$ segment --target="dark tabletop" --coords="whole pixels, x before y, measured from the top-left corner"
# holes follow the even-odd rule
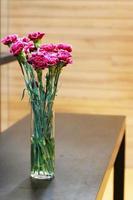
[[[125,122],[125,118],[121,116],[86,115],[74,114],[56,114],[56,177],[51,181],[44,181],[32,180],[29,178],[30,172],[30,116],[27,117],[18,122],[3,133],[0,137],[0,200],[93,200],[98,199],[97,195],[105,189],[102,187],[109,170],[112,166],[120,144],[123,132]]]
[[[0,65],[7,64],[8,63],[16,60],[16,57],[8,53],[0,52]]]

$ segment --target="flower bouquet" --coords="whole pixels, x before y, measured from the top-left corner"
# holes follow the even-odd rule
[[[59,77],[63,68],[68,64],[72,64],[72,54],[71,56],[72,49],[70,45],[66,44],[41,44],[41,39],[46,34],[39,32],[35,32],[33,33],[29,33],[27,37],[19,38],[16,34],[12,35],[9,35],[1,40],[2,43],[6,45],[10,48],[10,53],[14,55],[17,59],[21,68],[29,98],[32,110],[33,129],[31,139],[31,177],[41,179],[50,179],[54,177],[55,161],[55,145],[53,123],[54,120],[53,109],[54,100],[56,95]],[[22,96],[24,98],[25,89],[24,89]]]

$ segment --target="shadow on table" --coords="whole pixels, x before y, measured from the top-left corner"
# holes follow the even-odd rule
[[[18,187],[17,187],[6,195],[6,197],[0,200],[42,200],[44,199],[44,195],[45,193],[45,197],[49,195],[47,192],[48,189],[51,184],[53,184],[54,180],[37,180],[30,178],[25,179]]]

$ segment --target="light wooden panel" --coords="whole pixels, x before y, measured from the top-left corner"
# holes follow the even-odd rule
[[[133,196],[132,186],[133,178],[133,169],[126,169],[125,174],[125,200],[132,200]],[[104,195],[102,200],[112,200],[113,198],[113,171],[112,169],[111,175],[106,188]]]
[[[1,120],[5,122],[1,125],[0,123],[0,131],[8,126],[8,67],[7,65],[5,69],[4,70],[1,66],[0,69],[0,119]],[[0,5],[0,24],[1,28],[0,29],[0,38],[8,34],[8,30],[9,26],[8,25],[8,0],[1,0]],[[8,48],[6,46],[2,45],[0,47],[0,52],[5,51],[7,51]]]
[[[52,1],[44,0],[33,1],[21,0],[9,0],[9,32],[23,35],[31,31],[42,31],[46,32],[46,37],[42,42],[65,42],[73,44],[73,53],[74,61],[73,65],[65,68],[62,74],[57,98],[55,103],[56,110],[63,112],[90,113],[125,115],[127,116],[127,167],[133,167],[133,0],[83,0],[70,0],[64,1],[50,0]],[[29,104],[26,97],[22,103],[20,100],[21,92],[24,87],[18,64],[15,63],[10,65],[9,74],[9,83],[10,87],[9,108],[10,112],[9,119],[9,124],[13,123],[27,113]]]

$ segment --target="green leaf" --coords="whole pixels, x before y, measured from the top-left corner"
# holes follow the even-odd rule
[[[26,88],[24,88],[22,93],[21,100],[22,101],[25,95],[25,92]]]

